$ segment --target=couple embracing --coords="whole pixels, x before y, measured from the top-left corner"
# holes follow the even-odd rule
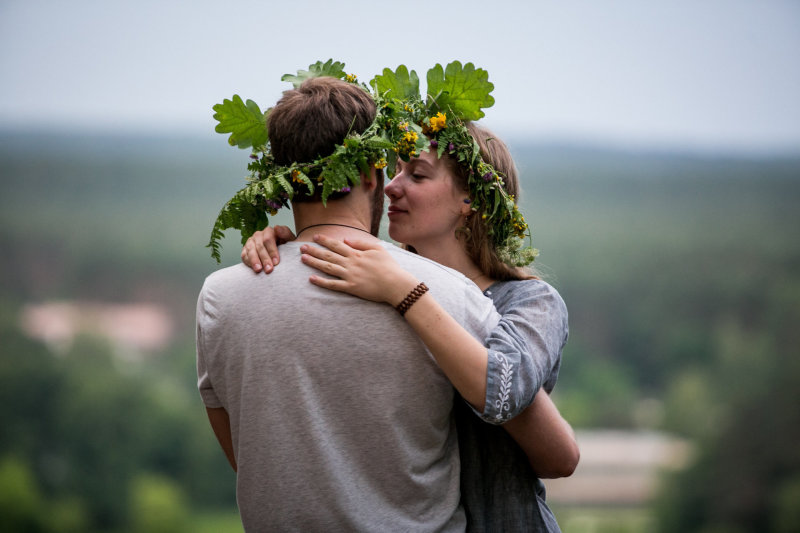
[[[376,77],[368,87],[344,72],[342,63],[326,62],[283,78],[295,84],[264,117],[255,103],[235,97],[217,106],[218,131],[231,133],[230,143],[253,148],[249,183],[225,205],[215,225],[210,246],[216,254],[223,230],[236,227],[246,239],[242,264],[217,271],[206,279],[196,307],[198,386],[214,432],[237,475],[237,500],[245,531],[559,531],[539,478],[570,475],[578,462],[574,433],[548,397],[556,381],[567,334],[567,310],[557,291],[526,268],[536,253],[522,241],[529,229],[516,205],[519,185],[513,161],[504,143],[474,122],[493,101],[486,71],[456,62],[430,70],[427,99],[420,98],[416,74],[402,67]],[[296,233],[284,227],[265,228],[268,213],[291,206]],[[386,196],[388,200],[389,234],[402,248],[376,238]]]

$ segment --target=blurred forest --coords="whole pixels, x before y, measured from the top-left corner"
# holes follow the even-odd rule
[[[194,304],[204,277],[217,268],[205,247],[216,212],[244,179],[247,153],[226,146],[222,139],[147,138],[0,133],[0,244],[6,258],[0,265],[0,400],[7,409],[0,417],[0,531],[79,532],[237,531],[233,475],[210,430],[194,382]],[[570,337],[554,399],[573,427],[658,430],[690,440],[694,450],[687,467],[668,476],[649,513],[655,528],[665,532],[788,532],[800,530],[800,285],[800,158],[641,152],[582,147],[534,145],[510,141],[523,178],[522,208],[533,228],[539,272],[561,292],[570,310]],[[29,305],[49,302],[150,303],[166,308],[175,327],[168,343],[156,349],[125,350],[101,335],[82,333],[67,343],[53,344],[26,333],[22,318]],[[224,265],[238,261],[239,237],[230,233],[224,243]]]

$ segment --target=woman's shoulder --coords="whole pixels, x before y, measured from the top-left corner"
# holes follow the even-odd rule
[[[501,315],[523,316],[530,320],[539,317],[547,316],[549,320],[566,323],[568,316],[567,306],[558,291],[551,284],[539,279],[531,279],[496,282],[483,293],[492,299],[495,307]]]
[[[563,299],[555,287],[543,280],[539,279],[528,279],[522,280],[499,281],[490,286],[484,293],[495,301],[496,307],[500,301],[506,304],[519,303],[532,300],[547,300],[559,305],[565,305]]]
[[[543,291],[553,291],[557,293],[557,290],[547,282],[539,278],[533,278],[529,279],[514,280],[502,281],[498,281],[493,284],[492,287],[501,287],[508,290]]]

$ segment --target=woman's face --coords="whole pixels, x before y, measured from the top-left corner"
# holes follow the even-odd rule
[[[463,216],[469,212],[469,205],[463,201],[469,195],[455,186],[453,176],[446,163],[438,158],[435,153],[422,152],[419,157],[413,158],[408,162],[398,160],[395,177],[386,185],[385,192],[390,201],[388,210],[389,226],[389,235],[396,241],[413,246],[422,253],[423,248],[433,246],[440,246],[447,240],[455,240],[455,230],[463,224]]]

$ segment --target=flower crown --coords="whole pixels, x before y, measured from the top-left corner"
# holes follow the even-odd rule
[[[465,122],[484,117],[483,109],[494,104],[487,72],[469,63],[451,62],[444,69],[438,64],[427,72],[428,96],[424,101],[420,95],[418,75],[401,64],[394,72],[387,68],[371,80],[369,88],[344,70],[344,63],[329,60],[324,63],[320,61],[294,75],[286,74],[281,78],[297,88],[307,79],[323,76],[335,77],[360,86],[371,95],[377,106],[377,114],[371,125],[362,133],[348,135],[332,154],[306,163],[296,163],[286,166],[276,164],[269,146],[266,116],[252,100],[244,101],[237,95],[214,106],[217,133],[230,133],[229,144],[251,149],[248,183],[225,204],[215,222],[208,245],[214,258],[220,263],[221,240],[226,229],[240,229],[243,245],[252,234],[268,225],[268,215],[274,215],[297,194],[312,195],[320,186],[323,205],[333,192],[345,192],[360,183],[360,174],[369,175],[370,166],[386,169],[390,178],[394,177],[397,158],[406,161],[424,151],[435,150],[439,157],[446,153],[468,172],[468,185],[472,211],[482,217],[500,259],[510,266],[523,266],[533,262],[538,252],[522,242],[525,235],[531,240],[530,231],[512,196],[506,192],[502,175],[482,159],[478,144],[466,128]]]

